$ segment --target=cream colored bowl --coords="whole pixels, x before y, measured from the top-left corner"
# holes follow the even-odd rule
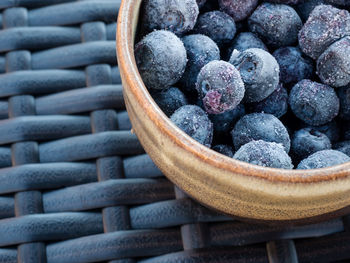
[[[266,168],[242,162],[229,158],[201,145],[183,132],[172,123],[154,102],[143,82],[136,66],[134,56],[134,38],[137,26],[141,0],[123,0],[121,5],[118,19],[117,40],[117,53],[119,66],[122,76],[126,106],[135,132],[146,151],[165,175],[174,183],[195,199],[203,204],[226,214],[255,221],[265,221],[313,222],[340,215],[350,212],[350,163],[327,168],[310,170],[289,170]]]

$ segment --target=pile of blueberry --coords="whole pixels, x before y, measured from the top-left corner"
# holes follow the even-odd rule
[[[135,47],[136,62],[143,80],[153,98],[168,117],[181,129],[197,141],[214,150],[235,159],[266,167],[308,169],[327,167],[350,161],[350,23],[350,0],[272,0],[266,1],[248,0],[143,0],[141,19],[140,39]]]

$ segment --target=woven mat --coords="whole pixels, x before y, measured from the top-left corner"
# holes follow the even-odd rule
[[[115,39],[116,21],[120,0],[89,0],[74,2],[67,0],[1,0],[0,33],[0,241],[0,262],[12,263],[109,262],[127,263],[138,262],[187,262],[329,262],[350,259],[349,217],[340,218],[327,222],[305,226],[260,226],[236,221],[207,209],[190,199],[165,179],[143,150],[136,137],[130,132],[131,126],[123,103],[121,82],[115,55]]]

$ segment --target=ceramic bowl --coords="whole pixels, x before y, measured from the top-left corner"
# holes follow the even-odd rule
[[[170,121],[153,100],[144,84],[136,66],[134,56],[134,43],[137,27],[141,0],[122,0],[118,19],[117,40],[117,49],[118,63],[122,77],[125,102],[132,123],[133,129],[146,151],[161,170],[172,182],[182,189],[189,195],[204,205],[229,215],[243,219],[262,222],[302,223],[319,221],[344,214],[350,212],[350,163],[327,168],[310,170],[287,170],[261,167],[238,161],[220,154],[198,143],[179,129]]]

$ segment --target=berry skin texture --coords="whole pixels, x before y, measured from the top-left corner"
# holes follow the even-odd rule
[[[350,157],[343,153],[339,151],[333,150],[323,150],[315,153],[311,155],[307,158],[301,161],[297,167],[297,169],[315,169],[328,167],[344,163],[350,161]]]
[[[317,5],[324,4],[326,3],[326,0],[308,0],[306,1],[301,1],[295,8],[302,20],[305,21],[307,20],[310,14]]]
[[[295,158],[298,161],[302,160],[307,157],[316,152],[323,150],[331,149],[332,145],[328,137],[324,134],[316,130],[309,128],[305,128],[300,130],[296,131],[292,137],[291,148],[291,153]]]
[[[326,49],[318,59],[317,62],[317,73],[323,83],[335,87],[340,87],[348,85],[350,82],[350,37],[345,37],[340,40],[334,43]],[[349,26],[350,24],[350,16],[349,18]]]
[[[219,4],[221,10],[229,15],[236,21],[241,21],[247,18],[253,11],[257,6],[258,4],[258,0],[218,0]]]
[[[346,120],[349,121],[350,119],[350,85],[346,87],[337,88],[337,92],[340,102],[340,107],[339,116],[342,120]]]
[[[278,118],[282,117],[287,112],[288,108],[288,94],[286,89],[280,84],[275,91],[271,94],[265,99],[259,102],[255,103],[248,104],[246,105],[250,112],[261,112],[271,114]]]
[[[250,32],[243,32],[236,36],[236,37],[233,42],[231,47],[229,48],[230,52],[229,52],[231,56],[232,51],[235,49],[241,52],[242,52],[250,48],[258,48],[268,51],[268,50],[264,43],[254,34]]]
[[[237,56],[231,56],[230,63],[236,67],[240,73],[245,86],[246,91],[244,101],[248,103],[256,102],[261,101],[269,96],[277,87],[279,83],[279,66],[275,58],[270,54],[264,50],[256,48],[252,48],[244,51]]]
[[[209,114],[209,117],[212,122],[214,127],[214,131],[219,134],[226,134],[230,132],[231,131],[238,120],[245,115],[245,108],[243,104],[239,104],[235,109],[219,114]]]
[[[199,107],[195,105],[185,105],[175,111],[171,118],[174,124],[176,125],[187,134],[200,143],[210,148],[212,142],[213,132],[213,126],[206,113]]]
[[[229,157],[233,158],[234,154],[234,151],[232,147],[228,145],[219,144],[221,145],[216,145],[212,147],[213,150]]]
[[[272,142],[281,143],[284,147],[286,152],[288,153],[290,149],[290,138],[288,132],[286,128],[279,119],[274,116],[270,114],[260,113],[253,113],[244,116],[237,122],[234,128],[231,133],[232,138],[235,149],[237,150],[243,145],[251,141],[256,140],[263,140],[267,142]]]
[[[225,44],[231,42],[234,37],[236,33],[236,28],[235,21],[230,16],[223,12],[219,11],[212,11],[203,14],[199,16],[197,23],[194,29],[195,33],[207,35],[209,37],[219,45]]]
[[[263,3],[255,10],[248,20],[248,24],[249,28],[252,33],[256,33],[264,42],[274,47],[278,47],[292,45],[297,41],[298,37],[298,33],[302,26],[302,22],[300,18],[296,12],[293,8],[287,5],[279,4]]]
[[[242,146],[235,154],[233,158],[242,161],[261,166],[275,168],[292,169],[293,165],[291,159],[285,151],[282,145],[277,143],[271,142],[266,142],[262,140],[258,140],[256,141],[252,141]]]
[[[182,40],[186,49],[187,53],[188,60],[185,71],[182,77],[181,82],[182,86],[189,92],[195,91],[195,86],[198,75],[202,67],[211,61],[220,59],[220,51],[218,47],[215,42],[208,37],[204,35],[196,34],[185,36]]]
[[[145,27],[148,31],[163,29],[171,31],[176,34],[180,35],[189,31],[193,29],[193,28],[196,23],[199,12],[198,6],[196,0],[174,0],[170,1],[166,0],[146,0],[143,7],[144,14],[143,19],[143,23]]]
[[[162,89],[167,88],[173,85],[181,78],[186,66],[187,60],[186,50],[181,40],[174,34],[169,31],[161,30],[147,34],[135,47],[135,59],[142,78],[147,88],[158,89]]]
[[[336,121],[332,121],[324,125],[318,126],[306,126],[306,128],[311,128],[325,134],[330,140],[332,144],[338,141],[340,136],[340,130],[339,126]]]
[[[348,11],[339,9],[334,7],[330,5],[319,5],[314,8],[306,22],[302,28],[299,33],[299,45],[302,51],[307,55],[314,59],[316,59],[334,42],[350,34],[350,15]]]
[[[187,98],[185,96],[182,91],[175,87],[169,87],[171,88],[160,90],[150,90],[150,92],[153,98],[157,104],[165,114],[169,117],[179,108],[183,106],[188,104]]]
[[[341,142],[340,142],[334,145],[334,149],[338,151],[342,152],[347,155],[350,156],[350,141],[343,141]]]
[[[244,84],[239,73],[235,67],[228,62],[215,60],[210,62],[201,69],[197,77],[196,88],[201,99],[202,99],[205,110],[210,114],[219,114],[234,109],[240,103],[244,96],[245,89]]]
[[[197,3],[199,8],[201,8],[206,4],[207,0],[196,0]]]
[[[327,3],[341,6],[348,7],[350,6],[350,4],[349,0],[327,0]]]
[[[317,126],[325,124],[329,122],[337,116],[339,111],[339,100],[333,88],[326,85],[315,82],[308,80],[302,80],[295,85],[292,89],[289,96],[289,103],[292,110],[296,117],[308,124]]]
[[[280,69],[280,81],[286,84],[295,83],[303,79],[308,79],[312,77],[313,71],[313,61],[309,58],[303,55],[299,48],[295,47],[283,47],[276,50],[273,54],[277,61],[279,65]]]
[[[299,4],[297,3],[304,1],[302,0],[268,0],[267,2],[275,3],[280,4],[294,4],[292,5]]]

